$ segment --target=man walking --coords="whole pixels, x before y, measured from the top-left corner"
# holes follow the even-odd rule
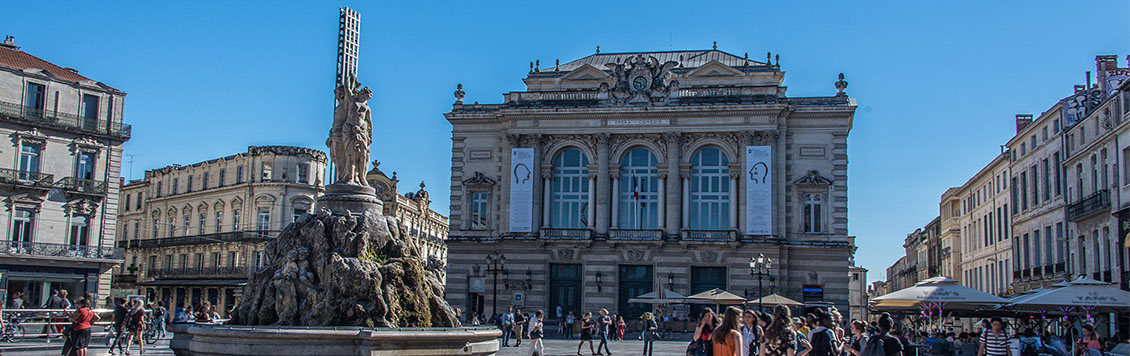
[[[608,346],[607,342],[612,323],[611,319],[607,310],[602,308],[599,312],[601,316],[597,322],[598,326],[598,334],[600,338],[600,342],[597,347],[595,355],[603,355],[602,350],[607,352],[608,356],[612,355],[611,351]]]
[[[129,336],[124,334],[125,331],[123,327],[124,326],[126,317],[130,310],[126,306],[126,300],[123,298],[116,298],[116,305],[113,312],[112,328],[114,336],[114,340],[109,349],[109,354],[114,356],[114,349],[117,348],[119,352],[124,352],[123,347],[127,345],[122,340],[128,340]]]
[[[518,347],[521,345],[523,337],[523,327],[526,320],[525,316],[522,314],[520,309],[515,309],[513,320],[513,331],[512,335],[515,337],[516,343],[513,347]]]
[[[502,315],[502,342],[504,347],[508,347],[511,334],[513,326],[514,318],[513,311],[513,307],[507,307],[507,311]]]

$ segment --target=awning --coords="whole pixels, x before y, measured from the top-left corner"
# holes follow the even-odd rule
[[[161,286],[184,287],[198,287],[202,286],[215,287],[237,287],[246,285],[246,280],[196,280],[174,279],[168,280],[156,280],[138,283],[141,286]]]

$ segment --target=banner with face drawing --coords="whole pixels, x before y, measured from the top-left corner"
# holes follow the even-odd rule
[[[513,148],[510,159],[511,165],[509,175],[510,184],[509,211],[509,232],[532,232],[533,196],[534,177],[532,172],[534,148]]]
[[[772,146],[746,146],[744,174],[746,186],[745,206],[746,234],[751,235],[772,235],[772,174],[771,170]]]

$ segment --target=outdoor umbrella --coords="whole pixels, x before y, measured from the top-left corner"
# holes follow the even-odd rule
[[[1017,311],[1030,311],[1049,312],[1055,314],[1067,314],[1073,311],[1089,313],[1108,312],[1123,312],[1130,309],[1130,292],[1119,289],[1109,283],[1098,281],[1083,276],[1073,281],[1065,283],[1058,283],[1056,287],[1049,288],[1016,299],[1006,306],[1009,309]]]
[[[952,279],[945,277],[933,277],[919,282],[911,287],[899,290],[873,299],[875,309],[888,309],[892,310],[905,309],[939,310],[944,309],[952,311],[967,310],[972,310],[980,307],[1008,303],[1006,299],[964,286]]]
[[[745,298],[721,289],[716,288],[686,297],[687,303],[698,304],[705,304],[728,305],[741,304],[747,301]]]
[[[685,303],[685,296],[673,291],[666,290],[661,293],[666,294],[665,298],[661,295],[657,295],[662,292],[649,292],[630,299],[628,302],[633,303],[658,304],[676,304]]]
[[[745,303],[748,305],[757,305],[759,304],[772,307],[778,305],[784,305],[788,307],[794,307],[801,306],[804,304],[782,296],[778,294],[772,294],[755,300],[752,300]]]

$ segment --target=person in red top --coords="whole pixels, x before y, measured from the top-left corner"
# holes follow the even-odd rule
[[[72,313],[70,319],[73,324],[72,332],[71,336],[72,340],[73,354],[77,356],[86,356],[91,334],[91,328],[92,324],[100,320],[99,316],[90,310],[90,305],[89,301],[85,299],[80,299],[77,304],[78,308]]]

